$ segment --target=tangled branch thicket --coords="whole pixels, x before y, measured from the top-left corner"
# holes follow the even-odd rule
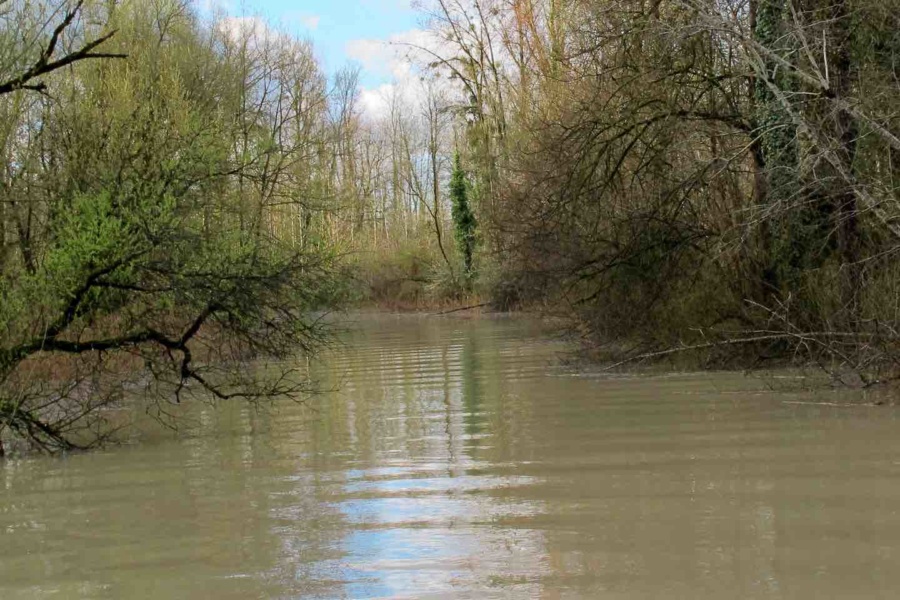
[[[844,380],[869,384],[899,375],[898,286],[900,115],[900,6],[895,1],[845,0],[613,1],[582,0],[441,2],[434,18],[470,49],[460,61],[477,66],[483,91],[470,149],[490,147],[489,158],[470,153],[492,191],[479,207],[499,267],[496,293],[546,305],[571,317],[589,344],[629,361],[693,350],[712,360],[785,360],[818,364]]]

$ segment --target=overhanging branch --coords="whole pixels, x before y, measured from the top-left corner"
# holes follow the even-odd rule
[[[66,66],[82,60],[107,58],[116,59],[127,58],[128,54],[116,53],[93,52],[95,49],[110,39],[116,34],[116,29],[55,60],[51,60],[61,37],[64,31],[71,25],[81,8],[84,0],[80,0],[68,13],[54,30],[47,44],[34,64],[22,73],[0,84],[0,95],[11,93],[18,90],[44,91],[47,85],[43,82],[31,83],[34,79],[53,72]]]

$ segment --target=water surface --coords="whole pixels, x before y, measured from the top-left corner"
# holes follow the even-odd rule
[[[533,322],[523,319],[360,316],[339,347],[312,369],[323,387],[340,387],[302,407],[287,402],[262,413],[240,404],[196,410],[189,433],[150,436],[140,444],[61,458],[30,458],[0,463],[0,598],[237,598],[743,598],[894,598],[900,590],[900,431],[894,407],[813,405],[843,403],[833,394],[771,393],[761,382],[734,374],[607,377],[574,372],[559,365],[560,344],[549,340]]]

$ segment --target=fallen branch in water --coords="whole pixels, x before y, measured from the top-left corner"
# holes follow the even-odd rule
[[[448,310],[435,313],[432,313],[431,316],[438,316],[443,315],[484,307],[489,305],[489,302],[484,302],[482,303],[476,304]]]
[[[795,405],[805,405],[822,406],[843,407],[882,406],[886,403],[882,401],[863,403],[841,403],[823,402],[801,401],[783,401],[782,404]]]
[[[683,352],[709,349],[718,347],[753,343],[765,341],[771,341],[791,339],[803,342],[817,342],[821,344],[821,338],[837,338],[841,339],[864,338],[871,338],[872,334],[861,332],[836,332],[826,331],[824,332],[810,332],[806,333],[794,332],[762,332],[758,335],[748,337],[722,340],[692,345],[681,346],[664,350],[635,355],[603,368],[603,370],[611,370],[632,362],[662,357]]]
[[[796,337],[796,334],[768,334],[764,335],[735,339],[718,341],[686,346],[659,351],[641,354],[630,357],[603,368],[604,371],[611,370],[632,362],[661,357],[683,352],[708,349],[722,346],[742,344],[791,338]]]

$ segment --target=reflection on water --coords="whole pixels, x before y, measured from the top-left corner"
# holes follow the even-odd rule
[[[525,320],[364,316],[349,330],[344,343],[313,369],[324,386],[340,386],[305,408],[290,403],[259,413],[237,403],[217,409],[197,407],[194,435],[151,436],[139,445],[59,459],[33,458],[0,464],[0,598],[889,598],[900,588],[897,549],[900,544],[900,438],[893,408],[841,407],[785,403],[789,399],[737,375],[707,374],[654,377],[591,377],[553,366],[558,345],[544,341],[535,325]]]

